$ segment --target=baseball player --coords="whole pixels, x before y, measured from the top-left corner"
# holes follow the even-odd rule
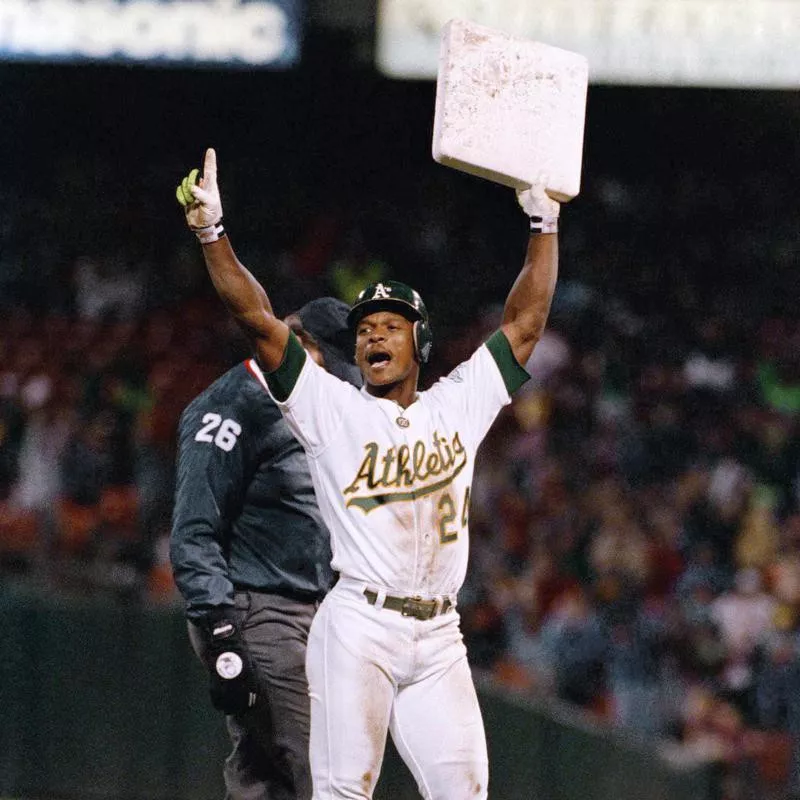
[[[305,453],[256,376],[257,368],[250,359],[230,369],[190,403],[180,417],[177,480],[171,539],[171,558],[175,580],[185,600],[191,644],[209,670],[212,703],[228,715],[226,721],[233,748],[223,767],[228,800],[310,800],[311,779],[308,761],[309,705],[305,666],[307,636],[316,608],[332,582],[329,536],[318,510]],[[311,302],[286,319],[313,359],[340,378],[360,387],[362,378],[352,361],[353,338],[346,324],[348,305],[333,298],[322,298]]]
[[[193,170],[177,189],[189,224],[201,241],[206,264],[216,290],[252,343],[263,382],[306,451],[321,512],[332,534],[333,567],[341,577],[322,603],[311,628],[306,659],[311,705],[310,756],[315,800],[372,797],[381,766],[388,731],[427,800],[487,798],[488,760],[482,720],[459,626],[456,598],[467,568],[470,485],[477,448],[501,408],[528,377],[523,368],[544,329],[556,281],[558,205],[539,186],[519,193],[518,200],[532,220],[526,259],[506,301],[501,327],[467,360],[425,392],[418,391],[420,368],[428,357],[433,339],[426,308],[418,294],[404,284],[385,281],[364,288],[348,316],[356,336],[355,359],[366,383],[361,391],[320,369],[273,310],[266,293],[236,257],[223,227],[215,151],[207,150],[201,181]]]

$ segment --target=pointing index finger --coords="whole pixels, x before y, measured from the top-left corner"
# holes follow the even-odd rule
[[[203,171],[204,185],[216,185],[217,169],[216,152],[213,148],[208,148],[206,151],[204,160]]]

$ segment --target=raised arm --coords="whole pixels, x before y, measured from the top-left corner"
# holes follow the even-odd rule
[[[518,363],[524,365],[530,357],[544,330],[556,284],[558,268],[558,240],[557,229],[560,204],[549,197],[541,187],[534,187],[518,193],[519,203],[531,219],[531,233],[523,266],[506,299],[501,327],[507,338]]]
[[[217,182],[216,152],[210,147],[205,154],[202,178],[198,180],[199,170],[193,169],[177,188],[176,197],[184,208],[188,225],[194,231],[202,245],[205,262],[214,287],[225,305],[250,341],[258,361],[264,370],[273,371],[281,364],[290,330],[281,319],[275,316],[269,299],[263,287],[237,258],[223,227],[221,199]]]

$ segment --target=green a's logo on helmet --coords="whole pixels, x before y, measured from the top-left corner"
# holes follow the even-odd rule
[[[364,316],[375,311],[388,310],[401,314],[414,322],[413,334],[417,358],[423,364],[427,362],[432,345],[432,338],[427,309],[419,293],[406,284],[391,280],[385,280],[367,285],[359,294],[348,314],[347,323],[353,329]]]

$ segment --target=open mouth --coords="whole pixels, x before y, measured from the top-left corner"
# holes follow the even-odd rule
[[[368,364],[373,365],[384,363],[388,363],[391,359],[390,355],[385,352],[374,352],[367,355],[367,360]]]

